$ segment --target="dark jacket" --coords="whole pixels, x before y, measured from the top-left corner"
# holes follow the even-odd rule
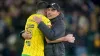
[[[40,25],[39,23],[38,27],[46,37],[50,40],[55,40],[65,35],[65,24],[63,19],[65,18],[60,14],[60,15],[55,18],[51,20],[52,27],[50,28],[47,26],[42,22],[40,22]],[[61,42],[57,43],[53,43],[49,44],[47,42],[45,45],[45,56],[64,56],[65,52],[65,48],[63,43]]]

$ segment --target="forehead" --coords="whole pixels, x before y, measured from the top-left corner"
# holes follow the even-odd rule
[[[53,8],[48,8],[46,9],[53,10],[57,10]]]

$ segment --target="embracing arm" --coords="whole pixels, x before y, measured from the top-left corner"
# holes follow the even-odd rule
[[[74,43],[75,39],[76,38],[72,35],[74,34],[68,34],[65,36],[52,41],[47,39],[45,36],[45,38],[48,44],[49,43],[53,43],[64,42],[64,41],[67,42]]]
[[[64,41],[64,37],[62,37],[52,41],[48,39],[45,37],[47,43],[54,43],[63,42]]]
[[[61,37],[65,34],[65,29],[63,24],[61,23],[60,22],[57,26],[56,24],[55,26],[50,28],[42,22],[40,22],[38,26],[38,27],[49,40],[53,40],[52,41],[57,39]]]

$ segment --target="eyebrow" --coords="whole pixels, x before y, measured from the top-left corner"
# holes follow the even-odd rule
[[[51,10],[55,10],[57,9],[53,9]]]

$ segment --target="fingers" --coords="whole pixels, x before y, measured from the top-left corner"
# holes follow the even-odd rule
[[[28,39],[31,39],[32,36],[31,33],[27,33],[26,35]]]
[[[66,36],[73,37],[73,34],[69,34]]]
[[[22,36],[24,39],[31,39],[32,37],[31,33],[30,33],[26,31],[26,32],[23,33]]]
[[[39,17],[37,16],[32,17],[36,20],[37,19],[41,19],[43,17],[41,16]]]
[[[42,20],[42,17],[40,17],[34,16],[33,18],[35,22],[39,24]]]
[[[74,40],[75,40],[75,37],[70,37]]]
[[[75,39],[75,37],[71,37],[71,39],[67,42],[74,43]]]
[[[39,18],[36,16],[33,17],[35,20]]]
[[[65,42],[67,39],[68,42],[73,43],[74,43],[75,39],[76,38],[72,35],[74,34],[69,34],[65,36]]]

